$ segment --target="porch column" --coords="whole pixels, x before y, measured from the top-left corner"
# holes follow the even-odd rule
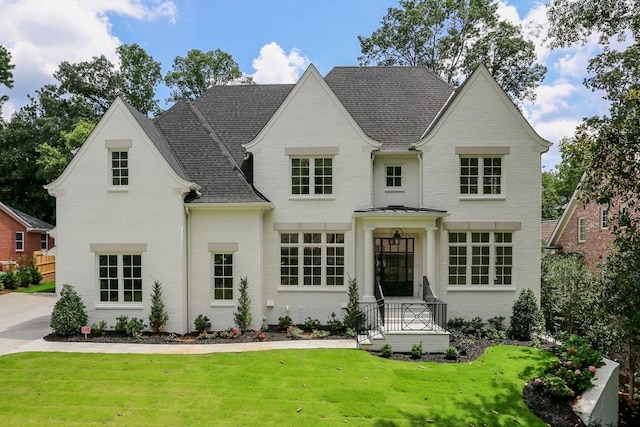
[[[438,227],[426,227],[426,250],[427,254],[426,265],[426,276],[433,288],[435,288],[436,282],[436,244],[435,233]]]
[[[361,299],[365,301],[375,301],[374,285],[375,281],[374,276],[374,250],[373,233],[374,227],[370,226],[363,226],[364,234],[364,273],[363,294]]]

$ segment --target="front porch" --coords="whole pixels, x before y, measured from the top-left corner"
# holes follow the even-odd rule
[[[372,303],[367,303],[362,306],[363,316],[363,324],[357,339],[359,347],[370,350],[379,350],[386,344],[390,344],[394,352],[410,352],[413,346],[421,343],[425,353],[443,353],[449,345],[449,334],[445,329],[447,319],[446,304],[435,297],[427,278],[423,276],[423,294],[422,299],[416,298],[385,297],[380,282],[376,278],[376,301]]]

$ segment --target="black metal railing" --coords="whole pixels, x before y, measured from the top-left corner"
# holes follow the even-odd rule
[[[394,302],[386,301],[378,277],[375,278],[374,295],[377,301],[361,306],[362,320],[358,333],[358,342],[389,331],[433,331],[445,328],[447,316],[447,304],[435,297],[427,278],[423,276],[423,302]]]
[[[433,313],[433,317],[435,324],[444,329],[445,329],[447,320],[447,304],[434,296],[433,290],[426,276],[423,276],[423,299]]]

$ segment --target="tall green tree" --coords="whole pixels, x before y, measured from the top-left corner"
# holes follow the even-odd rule
[[[15,67],[15,65],[11,63],[11,54],[4,46],[0,45],[0,85],[2,85],[9,89],[13,87],[13,71],[12,71]],[[8,100],[8,96],[0,93],[0,124],[2,121],[2,104]]]
[[[161,64],[153,59],[146,51],[137,44],[133,44],[127,45],[125,44],[118,47],[117,51],[120,61],[119,74],[120,72],[122,94],[130,104],[143,114],[156,113],[160,111],[159,102],[155,97],[157,85],[162,81]]]
[[[361,65],[375,63],[379,65],[425,66],[453,85],[459,84],[480,64],[485,64],[496,80],[515,102],[535,98],[534,90],[545,75],[547,68],[537,63],[533,42],[525,40],[520,28],[499,19],[497,12],[498,6],[496,0],[400,0],[400,8],[389,8],[381,23],[381,27],[374,31],[369,37],[359,36],[362,55],[358,59]]]
[[[629,382],[629,401],[633,402],[635,390],[635,376],[640,364],[640,304],[640,235],[633,228],[625,228],[618,233],[611,252],[607,256],[606,263],[603,273],[605,284],[605,294],[600,302],[610,315],[611,322],[618,331],[624,348],[625,361],[623,365],[627,370]]]
[[[584,82],[589,89],[604,91],[604,96],[610,103],[609,115],[587,118],[578,128],[572,142],[563,148],[563,153],[583,164],[586,172],[582,181],[582,188],[585,199],[609,206],[610,220],[615,237],[613,252],[608,256],[604,272],[605,277],[603,302],[625,344],[625,356],[631,375],[637,370],[640,351],[637,332],[640,328],[640,278],[638,274],[640,267],[640,161],[640,69],[640,2],[636,0],[552,0],[547,11],[550,24],[549,39],[553,48],[584,44],[596,35],[602,50],[590,60],[587,69],[590,75]],[[634,381],[630,381],[630,399],[633,398]]]
[[[176,101],[182,98],[195,99],[202,95],[210,86],[234,83],[251,83],[251,79],[243,77],[238,65],[233,59],[231,55],[219,49],[212,51],[203,52],[197,49],[188,50],[186,57],[177,56],[174,60],[172,69],[165,75],[165,84],[172,89],[168,102]]]

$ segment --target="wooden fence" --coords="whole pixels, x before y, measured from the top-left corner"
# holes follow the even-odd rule
[[[40,251],[37,251],[33,253],[34,264],[42,276],[42,280],[41,283],[55,281],[55,256],[47,255]]]

